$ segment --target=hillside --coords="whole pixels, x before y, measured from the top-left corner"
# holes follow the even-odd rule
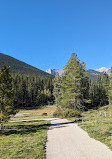
[[[53,78],[53,76],[41,70],[26,63],[16,59],[10,56],[6,55],[2,53],[0,53],[0,66],[1,68],[3,64],[7,64],[6,65],[11,67],[11,71],[13,72],[17,72],[29,74],[35,74],[45,76],[52,76]]]

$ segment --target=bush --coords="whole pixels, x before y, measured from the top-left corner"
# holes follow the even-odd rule
[[[63,111],[61,109],[57,109],[54,113],[53,116],[55,117],[59,117],[63,118],[64,116],[64,118],[75,117],[81,117],[81,116],[80,112],[76,110],[70,109]]]
[[[63,117],[66,117],[64,118],[69,117],[81,117],[81,115],[79,111],[71,109],[67,109],[69,110],[65,110],[63,113]]]
[[[54,117],[61,117],[62,119],[63,115],[63,112],[60,110],[56,110],[53,114]]]

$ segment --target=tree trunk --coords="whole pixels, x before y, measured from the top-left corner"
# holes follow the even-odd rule
[[[4,126],[3,128],[3,120],[1,118],[1,123],[0,130],[3,130]]]
[[[2,109],[1,111],[1,121],[0,130],[4,129],[3,128],[3,124],[2,113]]]

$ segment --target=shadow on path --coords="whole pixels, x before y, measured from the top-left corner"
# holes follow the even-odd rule
[[[56,128],[60,128],[69,126],[67,125],[69,124],[73,124],[75,122],[67,121],[69,122],[65,122],[53,124],[50,125],[50,130]]]

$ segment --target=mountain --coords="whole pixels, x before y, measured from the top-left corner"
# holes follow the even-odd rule
[[[3,64],[7,64],[6,65],[11,67],[11,71],[14,72],[18,72],[28,74],[35,74],[45,76],[52,76],[46,72],[45,72],[41,70],[26,63],[16,59],[12,57],[2,53],[0,53],[0,66],[1,68]]]
[[[62,70],[56,69],[52,69],[48,68],[50,69],[46,70],[46,72],[55,76],[58,71],[59,75],[60,77],[62,75],[64,71]]]
[[[110,75],[111,69],[112,68],[108,68],[102,67],[100,68],[95,70],[102,73],[103,72],[104,73],[105,72],[109,75]]]
[[[103,72],[99,72],[95,70],[91,69],[89,69],[85,72],[87,72],[89,76],[89,80],[90,79],[94,78],[96,81],[97,76],[102,76],[103,74]]]
[[[89,76],[89,79],[93,79],[92,78],[96,79],[98,75],[101,76],[102,76],[104,72],[100,72],[95,70],[89,69],[85,72],[87,72]],[[57,71],[61,77],[61,75],[62,75],[64,71],[63,70],[55,69],[49,69],[45,71],[48,73],[54,75],[56,75]]]

